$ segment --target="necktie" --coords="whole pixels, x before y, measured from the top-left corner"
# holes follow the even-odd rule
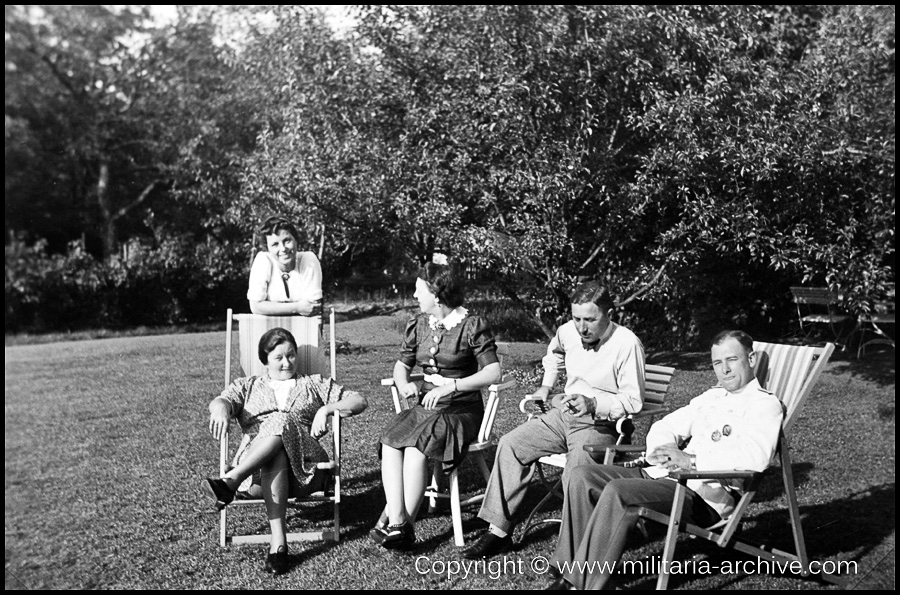
[[[289,274],[287,273],[282,273],[281,277],[283,281],[286,295],[287,298],[290,298],[290,293],[288,283],[289,278]]]

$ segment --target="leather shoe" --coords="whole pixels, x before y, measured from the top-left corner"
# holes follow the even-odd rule
[[[215,501],[215,505],[218,510],[221,510],[235,499],[235,491],[230,489],[223,479],[207,478],[201,482],[201,490],[207,495]]]
[[[405,522],[399,525],[388,525],[384,531],[385,535],[380,544],[384,549],[409,550],[414,546],[416,541],[415,532],[413,527],[410,522]]]
[[[462,552],[462,556],[467,559],[483,559],[495,556],[509,549],[512,544],[512,536],[508,535],[501,538],[487,530],[480,538]]]
[[[286,545],[283,545],[278,548],[276,552],[267,554],[265,566],[265,571],[274,575],[278,575],[286,573],[289,569],[288,554],[288,549]]]
[[[373,542],[378,545],[381,545],[384,541],[387,535],[388,531],[387,532],[388,523],[383,523],[383,524],[379,521],[374,528],[370,529],[369,535]]]
[[[554,579],[544,590],[571,590],[572,586],[563,578],[561,576]]]

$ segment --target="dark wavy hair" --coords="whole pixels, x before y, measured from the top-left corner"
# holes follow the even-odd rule
[[[301,237],[296,226],[286,218],[281,216],[273,216],[266,219],[256,230],[256,239],[258,247],[264,251],[268,250],[267,241],[267,236],[272,235],[276,235],[282,231],[286,231],[291,234],[298,245],[301,241]],[[298,251],[300,246],[297,246]]]
[[[277,327],[267,331],[260,339],[258,347],[258,354],[260,361],[264,364],[268,364],[268,356],[277,346],[286,343],[290,343],[297,351],[297,344],[293,335],[287,330],[283,328]]]
[[[591,302],[597,305],[602,312],[606,312],[614,308],[614,302],[608,289],[596,281],[589,281],[581,283],[577,286],[571,295],[571,304],[575,305],[587,303]]]
[[[462,279],[454,267],[447,265],[441,265],[433,263],[427,263],[419,269],[417,276],[425,281],[429,289],[440,301],[444,305],[450,308],[455,308],[463,304],[465,296],[465,287]]]
[[[750,355],[753,351],[753,340],[746,332],[738,330],[726,330],[717,334],[711,341],[710,348],[715,345],[719,345],[728,339],[732,338],[738,341],[745,350],[746,354]]]

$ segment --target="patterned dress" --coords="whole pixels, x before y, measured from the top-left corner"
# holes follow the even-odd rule
[[[429,458],[442,462],[444,472],[448,473],[462,462],[470,444],[477,436],[484,412],[481,391],[458,392],[440,401],[437,409],[427,410],[420,404],[398,414],[384,430],[380,443],[395,448],[415,447]],[[429,315],[421,314],[408,323],[399,361],[411,368],[420,365],[426,375],[438,375],[446,379],[459,379],[471,376],[487,365],[498,362],[493,334],[482,317],[466,315],[459,323],[448,329],[441,325],[429,326]],[[436,385],[426,381],[418,383],[420,399]]]
[[[281,436],[293,475],[298,484],[293,487],[305,488],[314,478],[317,463],[329,460],[328,454],[310,432],[317,411],[326,404],[338,402],[343,396],[353,395],[329,378],[324,380],[320,375],[298,376],[296,386],[292,388],[284,407],[279,410],[274,390],[269,386],[269,374],[236,379],[219,397],[230,403],[232,414],[237,420],[245,436],[235,457],[235,464],[239,463],[257,437]],[[239,489],[245,490],[250,487],[251,475]]]

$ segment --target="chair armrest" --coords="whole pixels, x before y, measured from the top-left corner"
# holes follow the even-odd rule
[[[528,411],[529,405],[533,408],[537,408],[539,413],[543,413],[547,411],[547,398],[536,394],[528,394],[520,401],[519,408],[522,413],[528,415],[533,415],[535,412]]]
[[[715,470],[711,471],[673,471],[669,473],[669,477],[678,480],[708,479],[717,480],[738,479],[749,480],[762,473],[761,472],[738,470]]]
[[[418,373],[408,375],[411,382],[417,381],[424,380],[424,374]],[[393,386],[394,382],[393,378],[385,378],[380,381],[382,386]]]
[[[624,445],[596,444],[588,444],[583,446],[584,450],[589,453],[592,458],[596,462],[605,464],[606,458],[610,458],[609,453],[614,457],[615,453],[630,454],[638,453],[642,454],[646,447],[642,445]]]
[[[517,385],[517,381],[513,378],[503,378],[500,383],[496,384],[492,384],[488,387],[488,391],[496,392],[513,388]]]
[[[642,452],[647,448],[643,445],[622,445],[600,444],[588,444],[583,446],[584,450],[590,453],[600,453],[605,454],[607,450],[611,450],[617,453],[629,453]]]

